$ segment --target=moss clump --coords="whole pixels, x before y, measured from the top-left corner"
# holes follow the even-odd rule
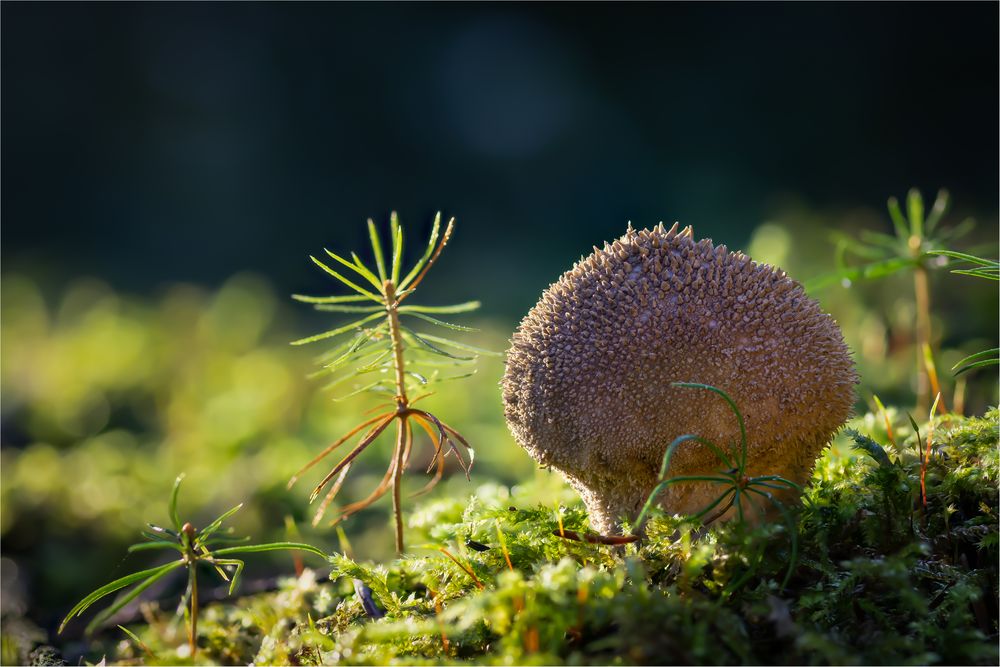
[[[387,565],[362,564],[341,555],[332,560],[331,582],[311,573],[282,582],[280,590],[205,609],[199,658],[223,663],[286,664],[554,664],[839,664],[993,664],[997,662],[998,457],[997,410],[981,418],[936,423],[932,453],[926,470],[927,506],[923,506],[916,435],[897,433],[898,448],[861,439],[869,451],[851,449],[846,435],[822,455],[799,512],[800,562],[788,587],[780,591],[790,544],[784,525],[699,527],[660,513],[651,519],[644,543],[613,547],[561,540],[552,531],[582,529],[587,519],[581,505],[532,507],[532,488],[483,487],[468,505],[449,499],[428,502],[411,516],[411,527],[422,534],[426,546]],[[153,657],[127,639],[111,649],[118,662],[177,663],[183,632],[170,632],[177,622],[164,620],[137,630]],[[355,593],[363,582],[384,617],[372,619]]]

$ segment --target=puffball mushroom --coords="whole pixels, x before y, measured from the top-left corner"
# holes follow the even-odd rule
[[[837,323],[784,272],[707,240],[694,241],[690,226],[679,233],[676,224],[668,231],[662,224],[652,230],[628,231],[623,237],[582,259],[547,289],[513,334],[502,385],[506,420],[514,436],[535,460],[560,472],[583,497],[593,527],[606,535],[615,531],[623,518],[634,519],[656,483],[664,450],[677,436],[694,433],[732,451],[740,439],[737,421],[726,403],[713,393],[671,386],[671,382],[697,382],[720,388],[732,397],[744,415],[748,436],[748,475],[776,474],[801,484],[808,479],[818,454],[851,413],[857,374]],[[658,497],[661,508],[672,513],[697,513],[719,495],[718,488],[708,483],[673,484]],[[707,447],[687,441],[672,456],[669,476],[713,474],[721,464]]]

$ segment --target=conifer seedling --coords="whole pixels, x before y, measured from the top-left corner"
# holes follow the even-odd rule
[[[999,264],[995,261],[952,249],[953,243],[970,232],[976,225],[971,218],[953,226],[941,225],[950,207],[950,194],[944,189],[939,191],[929,211],[925,211],[925,203],[919,190],[912,188],[907,195],[904,208],[895,197],[890,197],[887,206],[894,230],[893,235],[867,230],[860,231],[857,238],[845,233],[835,233],[837,271],[820,276],[806,283],[807,290],[812,291],[837,283],[847,287],[860,280],[878,279],[906,271],[912,271],[915,309],[914,340],[917,358],[917,409],[921,412],[926,409],[935,394],[941,393],[933,360],[931,302],[929,271],[955,262],[960,268],[951,272],[993,280],[997,280]],[[956,366],[959,372],[998,363],[998,350],[994,348],[963,359]],[[948,411],[942,399],[939,403],[942,415]]]
[[[224,581],[229,582],[229,595],[234,592],[245,565],[244,561],[230,557],[240,554],[280,550],[297,550],[310,552],[327,559],[326,554],[311,545],[293,542],[285,542],[217,547],[221,545],[248,541],[249,537],[233,538],[231,529],[222,529],[223,522],[242,508],[242,504],[233,507],[199,530],[189,522],[182,522],[177,509],[179,489],[184,476],[180,475],[175,480],[169,505],[169,512],[173,528],[166,528],[153,524],[148,524],[150,530],[141,532],[146,541],[129,546],[128,553],[158,549],[173,549],[179,553],[179,559],[125,576],[96,589],[71,609],[59,627],[60,634],[71,619],[80,615],[99,600],[113,593],[134,585],[128,592],[120,595],[112,605],[97,615],[86,628],[87,634],[110,618],[156,582],[175,570],[184,567],[188,569],[188,586],[181,604],[188,621],[188,640],[191,657],[195,655],[197,648],[197,625],[199,612],[197,566],[199,562],[210,564]]]
[[[331,469],[310,494],[311,503],[330,485],[312,521],[317,525],[340,490],[356,458],[395,422],[395,448],[383,479],[367,498],[345,506],[331,522],[331,526],[368,507],[392,489],[397,552],[404,550],[401,489],[402,475],[410,461],[415,425],[427,433],[435,450],[427,473],[436,467],[434,477],[417,495],[429,492],[443,476],[446,455],[453,451],[468,478],[473,452],[464,436],[430,412],[412,406],[430,394],[426,389],[432,382],[466,377],[475,371],[464,370],[481,354],[494,354],[463,343],[412,329],[404,321],[420,320],[436,326],[459,331],[474,330],[435,318],[431,315],[469,312],[479,307],[478,301],[435,307],[415,305],[407,301],[436,262],[454,230],[454,218],[449,221],[442,235],[440,213],[436,215],[425,253],[407,273],[403,274],[403,230],[395,213],[390,214],[390,256],[387,262],[375,224],[369,219],[368,228],[375,264],[373,271],[353,252],[349,260],[326,249],[333,266],[311,257],[316,265],[354,293],[346,295],[322,297],[293,295],[296,300],[315,305],[316,310],[363,315],[348,324],[292,342],[299,345],[337,338],[347,338],[320,358],[323,368],[316,374],[333,376],[328,388],[361,378],[361,386],[335,400],[370,392],[388,399],[372,409],[386,408],[382,412],[361,422],[326,448],[291,478],[288,487],[294,485],[301,475],[359,433],[363,433],[358,444]],[[354,274],[350,280],[333,268],[338,264]],[[459,444],[469,452],[468,462],[462,453]]]

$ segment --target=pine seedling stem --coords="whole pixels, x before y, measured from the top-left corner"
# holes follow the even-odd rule
[[[392,489],[396,550],[402,554],[404,547],[401,482],[413,445],[412,417],[429,436],[435,451],[429,471],[437,464],[437,472],[421,493],[429,491],[441,478],[446,452],[454,452],[467,477],[471,463],[465,463],[455,441],[472,452],[463,436],[428,411],[413,408],[412,404],[430,394],[424,393],[411,400],[407,382],[425,385],[437,377],[433,367],[429,373],[420,366],[429,364],[427,355],[445,357],[451,365],[474,361],[475,357],[448,352],[437,345],[480,354],[486,351],[404,327],[400,316],[412,317],[446,328],[461,330],[470,329],[432,318],[428,313],[458,313],[476,309],[478,301],[440,307],[401,305],[422,281],[439,257],[454,230],[454,220],[450,220],[440,235],[440,214],[436,217],[426,251],[409,273],[402,277],[403,231],[394,212],[390,218],[391,240],[391,261],[387,262],[374,223],[369,220],[369,231],[377,272],[363,265],[356,254],[351,253],[352,262],[327,250],[329,257],[364,279],[377,293],[361,287],[313,257],[314,263],[357,294],[345,296],[322,297],[294,296],[298,300],[315,304],[321,311],[371,313],[352,323],[292,343],[298,345],[332,338],[352,332],[355,337],[331,353],[324,368],[331,373],[342,372],[345,365],[358,361],[359,367],[335,380],[332,385],[376,371],[393,378],[392,382],[373,382],[353,392],[349,396],[367,391],[392,394],[392,399],[378,408],[392,408],[360,424],[329,446],[296,474],[288,484],[293,485],[300,475],[359,433],[363,433],[357,446],[341,460],[313,490],[310,497],[311,502],[332,482],[314,518],[315,526],[336,496],[355,458],[384,432],[392,422],[396,422],[396,442],[392,457],[382,481],[366,499],[344,506],[333,525],[366,508]],[[343,303],[368,300],[375,303],[367,306],[344,306]],[[423,374],[412,371],[412,366],[423,369]]]

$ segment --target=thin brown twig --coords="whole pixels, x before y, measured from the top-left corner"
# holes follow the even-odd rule
[[[388,413],[383,413],[364,422],[351,429],[351,430],[325,449],[295,474],[289,481],[287,485],[289,489],[297,482],[301,475],[315,465],[342,444],[348,440],[364,428],[386,417]]]
[[[443,553],[464,571],[469,575],[480,590],[485,589],[484,585],[475,574],[470,567],[467,566],[462,563],[446,549],[442,547],[438,549]]]
[[[395,469],[395,458],[387,469],[382,479],[377,487],[364,499],[345,506],[339,515],[332,520],[328,525],[332,527],[337,525],[359,511],[365,509],[383,496],[389,490]]]
[[[437,469],[433,478],[421,489],[410,497],[419,497],[431,491],[439,482],[443,476],[444,468],[444,460],[440,444],[429,424],[421,417],[414,415],[413,418],[427,433],[430,438],[435,450],[429,468],[425,471],[429,473],[436,463]]]
[[[931,452],[932,438],[934,431],[934,416],[940,397],[940,393],[938,393],[931,408],[927,427],[926,450],[922,463],[920,480],[922,501],[925,512],[927,507],[927,500],[925,478]]]
[[[947,406],[943,399],[932,351],[929,343],[925,343],[923,350],[924,360],[928,377],[930,381],[931,389],[937,396],[936,403],[940,400],[940,413],[943,415],[948,412]]]
[[[471,449],[466,441],[452,429],[446,426],[435,416],[427,411],[419,410],[413,410],[412,412],[428,419],[438,428],[441,438],[442,443],[447,443],[450,447],[451,451],[455,453],[468,480],[471,464],[467,464],[461,453],[448,433],[455,434],[458,439],[466,448]]]
[[[331,470],[325,478],[315,487],[310,496],[310,503],[314,500],[330,480],[336,475],[374,441],[397,416],[392,414],[374,427],[369,432],[355,448]]]
[[[455,219],[451,218],[444,231],[432,256],[414,280],[406,287],[407,293],[398,299],[397,303],[402,302],[407,296],[413,292],[436,261],[449,240],[454,228]]]
[[[428,590],[431,594],[435,610],[435,615],[439,628],[444,652],[447,655],[449,651],[449,641],[447,637],[444,623],[441,614],[443,610],[443,607],[440,601],[438,592],[428,586]]]
[[[337,479],[324,499],[321,503],[316,512],[312,521],[312,526],[317,526],[321,520],[329,506],[339,492],[353,464],[348,464],[341,472]]]
[[[891,421],[889,417],[888,412],[877,395],[873,393],[873,398],[877,406],[883,417],[887,433],[887,437],[891,445],[895,448],[896,444],[894,437]]]

